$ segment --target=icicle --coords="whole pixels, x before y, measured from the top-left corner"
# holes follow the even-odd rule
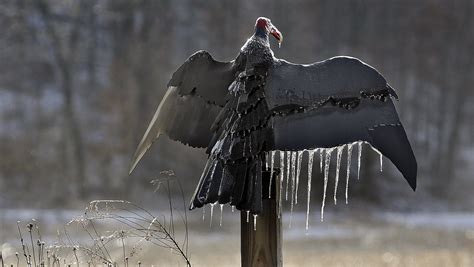
[[[285,152],[283,151],[279,151],[280,157],[280,166],[279,166],[281,170],[284,170],[285,165],[284,167]],[[285,172],[281,171],[281,173],[280,173],[283,179],[284,174],[283,176],[283,173]]]
[[[345,197],[345,203],[348,204],[348,194],[349,178],[350,174],[351,158],[352,153],[353,143],[352,144],[348,144],[348,148],[347,165],[346,180]]]
[[[323,195],[323,199],[321,209],[321,221],[325,220],[324,219],[324,211],[326,195],[328,179],[330,163],[331,158],[331,154],[334,149],[335,148],[329,148],[327,149],[326,150],[325,160],[324,175],[324,180]]]
[[[202,216],[202,220],[205,221],[205,207],[206,206],[202,207],[203,215]]]
[[[384,171],[383,170],[383,156],[381,152],[375,148],[371,146],[370,146],[374,152],[375,151],[377,154],[378,152],[380,164],[380,172]]]
[[[219,226],[222,227],[223,210],[224,204],[220,204],[220,219]]]
[[[304,151],[298,151],[297,169],[296,174],[296,180],[295,197],[295,204],[299,203],[298,202],[298,197],[299,179],[301,170],[301,166],[303,154]]]
[[[312,150],[308,151],[309,155],[308,156],[308,172],[307,191],[307,202],[306,221],[306,230],[310,229],[309,228],[309,221],[310,203],[311,189],[312,169],[313,165],[314,153],[318,150],[316,149],[317,150]]]
[[[320,171],[322,174],[323,170],[323,157],[325,150],[324,148],[321,148],[319,152],[320,162]]]
[[[296,162],[297,152],[292,152],[291,155],[291,199],[290,218],[290,222],[289,226],[291,229],[292,217],[294,207],[295,195],[296,175]]]
[[[210,227],[212,227],[213,213],[213,211],[215,203],[211,203],[213,204],[210,204],[210,208],[211,206],[210,211]]]
[[[337,147],[337,155],[336,174],[335,180],[334,197],[334,203],[336,206],[337,202],[337,193],[339,178],[340,169],[342,153],[345,145],[343,145]]]
[[[283,175],[285,168],[285,152],[281,151],[280,152],[280,189],[278,195],[278,218],[281,218],[281,205],[283,193]]]
[[[291,161],[292,159],[291,172],[292,194],[292,199],[294,196],[294,191],[296,183],[296,169],[297,161],[296,163],[297,157],[297,152],[292,152],[292,154]]]
[[[380,172],[384,171],[383,170],[383,157],[381,153],[379,151],[380,165]]]
[[[246,212],[246,221],[248,224],[249,220],[249,216],[250,212],[248,209]]]
[[[257,214],[253,214],[253,221],[254,231],[256,231],[257,223],[257,217],[258,215]]]
[[[290,176],[291,159],[291,151],[288,151],[286,152],[287,156],[287,174],[286,187],[285,200],[288,201],[288,192]]]
[[[357,142],[358,146],[358,167],[357,178],[359,181],[360,175],[361,160],[362,150],[362,141],[358,141],[360,142]]]
[[[265,169],[268,170],[269,168],[269,152],[265,152]]]
[[[282,201],[283,189],[284,171],[284,158],[285,154],[284,151],[280,151],[280,179],[279,196],[279,205],[278,218],[281,218],[282,208]]]
[[[275,151],[271,151],[271,156],[269,157],[271,157],[270,161],[271,159],[270,166],[270,173],[269,190],[268,197],[271,198],[271,192],[272,184],[274,169],[274,163]]]
[[[235,210],[235,206],[233,205],[232,204],[231,209],[231,210],[233,214]]]

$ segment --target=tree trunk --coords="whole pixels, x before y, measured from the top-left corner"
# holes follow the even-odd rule
[[[76,169],[75,178],[75,182],[77,190],[77,195],[80,199],[84,199],[86,194],[85,159],[84,145],[78,116],[74,108],[73,79],[73,74],[75,61],[75,57],[80,33],[79,30],[80,26],[78,20],[73,26],[70,31],[68,42],[64,43],[58,35],[57,30],[51,20],[50,13],[50,9],[46,1],[38,1],[36,5],[45,25],[46,31],[51,42],[53,53],[53,59],[56,65],[61,82],[59,84],[63,98],[63,114],[65,122],[64,134],[71,140],[73,153],[72,157],[74,161]],[[85,1],[79,5],[77,12],[79,15],[86,8]],[[65,47],[67,47],[68,54],[64,54]]]

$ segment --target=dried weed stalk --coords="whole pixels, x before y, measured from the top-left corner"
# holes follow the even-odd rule
[[[73,219],[65,226],[63,231],[58,232],[58,240],[54,245],[45,246],[45,242],[41,238],[38,223],[34,220],[26,225],[30,245],[23,238],[22,228],[18,221],[18,230],[25,263],[27,267],[48,266],[96,266],[101,264],[105,266],[129,266],[129,260],[137,256],[138,252],[147,244],[170,250],[184,260],[187,266],[191,266],[188,255],[188,234],[187,213],[182,186],[172,171],[160,172],[160,178],[151,181],[155,188],[155,192],[163,188],[166,192],[169,202],[169,220],[163,215],[155,215],[150,211],[134,203],[124,200],[95,200],[89,203],[83,215]],[[175,233],[175,214],[170,186],[173,181],[177,183],[182,197],[184,214],[179,215],[184,228],[183,241],[179,242]],[[85,233],[88,238],[84,241],[74,237],[83,237]],[[79,231],[78,235],[72,235],[70,230]],[[17,267],[21,262],[20,258],[17,253]],[[119,255],[115,255],[117,251],[120,251]],[[137,260],[140,266],[142,261]],[[117,249],[118,245],[122,249]]]

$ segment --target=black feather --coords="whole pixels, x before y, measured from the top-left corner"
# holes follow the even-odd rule
[[[254,214],[260,213],[262,208],[262,175],[266,152],[273,150],[292,151],[322,147],[332,147],[358,141],[368,142],[391,160],[404,176],[412,188],[416,189],[417,163],[409,142],[392,101],[392,97],[399,98],[377,70],[355,58],[347,57],[337,57],[308,65],[295,64],[274,58],[266,38],[252,36],[233,62],[217,62],[206,51],[200,51],[191,56],[173,75],[168,84],[169,88],[138,148],[132,163],[132,169],[155,139],[163,132],[171,138],[196,147],[206,147],[209,157],[190,206],[191,210],[209,203],[230,204]]]

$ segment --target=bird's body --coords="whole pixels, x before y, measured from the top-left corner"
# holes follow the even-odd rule
[[[268,40],[254,35],[243,47],[235,63],[237,68],[242,70],[229,87],[229,99],[216,120],[213,124],[214,136],[208,147],[209,159],[200,181],[191,208],[200,207],[208,203],[230,203],[239,209],[257,213],[261,211],[261,195],[262,163],[265,159],[265,152],[272,148],[273,144],[269,143],[273,138],[271,128],[267,125],[271,115],[270,111],[264,100],[265,96],[264,87],[269,68],[273,61],[273,54],[268,45]]]
[[[246,57],[246,67],[251,68],[255,65],[266,64],[270,65],[274,60],[274,56],[273,52],[270,47],[268,37],[261,37],[254,35],[250,37],[241,49],[238,57]]]
[[[390,98],[397,96],[393,90],[376,70],[355,58],[338,57],[308,65],[294,64],[275,58],[269,44],[269,33],[281,41],[281,33],[265,18],[258,18],[255,34],[245,43],[236,59],[227,63],[215,61],[206,51],[200,51],[191,56],[175,73],[169,83],[169,88],[138,148],[132,164],[132,170],[148,148],[160,134],[165,133],[171,138],[196,147],[205,147],[209,157],[191,203],[191,209],[210,203],[230,204],[254,214],[261,212],[262,178],[266,151],[292,151],[323,147],[327,148],[358,141],[366,141],[393,161],[414,189],[416,185],[416,161],[403,128]]]

